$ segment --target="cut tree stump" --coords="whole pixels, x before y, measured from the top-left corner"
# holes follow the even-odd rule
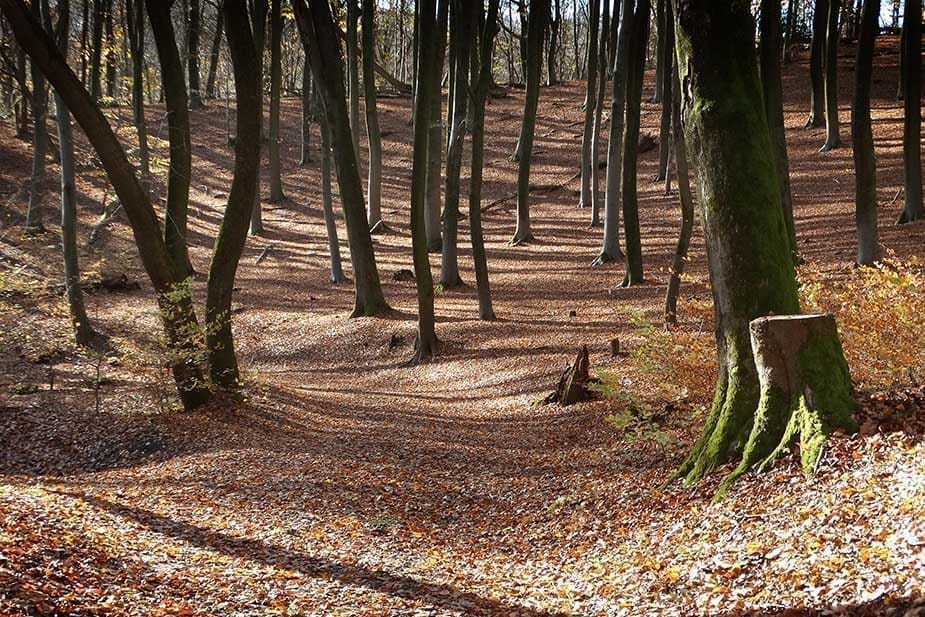
[[[859,407],[854,397],[849,371],[838,336],[835,319],[831,313],[761,317],[750,322],[751,344],[760,383],[760,398],[753,428],[740,465],[723,484],[728,485],[734,478],[753,466],[764,469],[779,455],[798,441],[803,470],[810,474],[817,468],[825,438],[835,430],[855,432],[858,426],[851,413]]]
[[[557,403],[562,406],[566,406],[593,398],[593,392],[586,386],[590,383],[597,381],[589,376],[589,359],[587,346],[583,345],[573,364],[567,366],[560,377],[556,390],[548,395],[543,401],[548,404]]]

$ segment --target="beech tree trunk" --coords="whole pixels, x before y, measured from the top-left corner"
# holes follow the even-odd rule
[[[552,0],[553,8],[549,24],[547,60],[547,86],[555,85],[559,82],[558,63],[559,41],[559,31],[562,19],[561,13],[560,0]]]
[[[531,240],[533,236],[530,224],[529,201],[529,193],[530,173],[538,103],[544,34],[549,0],[530,0],[527,40],[527,64],[526,87],[523,121],[520,138],[521,146],[518,175],[517,222],[515,232],[510,244],[517,245]],[[587,105],[593,105],[593,92]],[[596,48],[591,48],[590,53],[596,56]]]
[[[823,126],[825,115],[825,81],[824,70],[826,51],[826,43],[829,0],[816,0],[813,14],[810,64],[809,62],[811,87],[810,96],[810,110],[806,128],[818,128]]]
[[[694,224],[694,205],[691,191],[686,141],[681,120],[681,105],[680,84],[677,65],[673,62],[672,77],[673,84],[672,93],[672,115],[674,142],[674,151],[678,181],[678,191],[682,217],[679,236],[669,274],[665,303],[665,318],[666,326],[677,326],[677,303],[680,291],[681,279],[686,262]],[[668,18],[673,31],[674,21],[669,13]]]
[[[666,37],[666,21],[667,17],[666,4],[667,0],[655,0],[656,8],[656,33],[657,37],[655,51],[656,61],[655,82],[651,102],[657,104],[661,103],[666,100],[663,97],[663,88],[666,81],[670,83],[670,74],[666,80],[665,63],[665,50],[669,43]],[[668,99],[670,111],[670,98]]]
[[[143,265],[154,287],[170,353],[168,357],[181,400],[186,409],[194,408],[208,401],[209,393],[200,365],[201,339],[195,334],[199,331],[185,269],[175,267],[160,232],[160,225],[148,195],[140,183],[115,134],[93,98],[82,86],[61,55],[44,34],[40,23],[30,16],[28,9],[22,0],[0,0],[0,7],[19,43],[35,62],[58,93],[81,127],[98,156],[127,215]]]
[[[675,475],[691,483],[724,462],[740,458],[742,463],[729,480],[755,464],[772,458],[795,437],[812,446],[801,451],[805,466],[812,468],[819,453],[818,440],[833,426],[844,425],[842,409],[827,410],[823,398],[844,388],[847,377],[842,352],[831,335],[820,339],[820,345],[796,346],[784,358],[806,369],[804,383],[814,387],[831,384],[832,388],[819,387],[820,398],[814,408],[832,412],[831,416],[806,412],[790,395],[804,392],[796,387],[785,395],[768,398],[769,389],[761,387],[748,325],[752,320],[769,314],[792,315],[799,312],[797,288],[780,198],[770,134],[762,103],[762,90],[756,66],[754,24],[748,3],[675,2],[675,8],[681,81],[685,87],[682,112],[689,152],[694,156],[714,301],[719,371],[715,397],[703,433]],[[825,420],[817,424],[808,421],[811,417]]]
[[[216,82],[218,62],[219,60],[224,27],[224,14],[219,5],[216,12],[216,23],[211,46],[209,66],[206,89],[206,98],[211,99],[215,98],[216,94],[215,86]]]
[[[825,101],[826,139],[820,151],[825,152],[841,146],[839,118],[838,113],[838,88],[837,84],[838,70],[837,64],[838,56],[839,28],[839,19],[841,0],[828,0],[828,20],[826,38],[825,85]]]
[[[592,136],[597,74],[599,20],[600,22],[600,0],[589,0],[589,21],[588,50],[586,62],[587,81],[586,86],[581,156],[581,182],[580,195],[578,207],[582,208],[590,206],[592,202],[591,186],[592,178]]]
[[[268,202],[277,203],[285,199],[285,195],[282,186],[280,144],[281,139],[280,125],[281,83],[282,78],[281,67],[282,24],[281,7],[281,0],[271,0],[270,29],[270,46],[271,54],[270,77],[271,83],[269,125],[269,176],[270,192]]]
[[[853,152],[855,168],[855,214],[857,234],[857,249],[856,264],[872,266],[880,257],[878,233],[876,183],[876,165],[870,113],[870,97],[873,54],[881,7],[881,0],[865,0],[862,12],[856,60],[856,80],[851,124]]]
[[[354,150],[359,161],[360,158],[360,144],[359,140],[360,132],[359,89],[359,64],[358,21],[360,12],[358,6],[358,0],[347,0],[346,4],[347,12],[346,16],[347,34],[347,64],[348,74],[349,118]]]
[[[921,143],[921,130],[922,120],[921,107],[922,85],[921,51],[922,37],[921,23],[922,19],[922,0],[906,0],[904,13],[903,28],[904,36],[903,40],[904,56],[903,76],[904,122],[903,150],[904,158],[904,209],[898,220],[900,224],[918,220],[925,217],[925,208],[923,208]]]
[[[301,149],[300,166],[305,168],[311,161],[310,147],[312,112],[312,102],[314,99],[314,94],[312,85],[311,70],[307,57],[305,57],[303,63],[301,107]]]
[[[26,232],[31,233],[44,233],[46,181],[46,159],[49,142],[47,129],[48,97],[45,78],[34,57],[30,64],[30,71],[32,79],[31,106],[33,121],[33,139],[30,190],[26,221]],[[32,0],[32,16],[38,24],[42,22],[42,0]]]
[[[425,228],[428,252],[438,252],[442,251],[441,218],[441,196],[442,180],[441,171],[443,151],[443,143],[441,75],[445,57],[446,37],[448,22],[448,0],[438,0],[436,28],[437,28],[433,62],[435,75],[435,95],[431,97],[430,126],[429,139],[425,207]]]
[[[260,110],[259,118],[261,123],[258,139],[258,147],[262,150],[264,134],[263,123],[263,99],[264,52],[266,41],[266,26],[269,9],[269,0],[253,0],[249,5],[251,26],[256,53],[257,63],[256,67]],[[250,234],[255,237],[263,233],[261,191],[261,178],[262,172],[260,163],[257,167],[256,190],[253,195],[253,201],[250,222]]]
[[[347,281],[343,270],[336,223],[332,201],[332,183],[331,179],[332,171],[330,130],[323,116],[321,122],[321,142],[322,152],[321,169],[322,191],[322,206],[328,244],[331,274],[329,279],[331,283],[337,284]]]
[[[595,94],[594,111],[594,117],[591,146],[591,227],[597,227],[601,225],[600,217],[602,197],[600,189],[600,150],[603,104],[607,86],[607,65],[609,34],[610,30],[609,19],[610,8],[609,0],[603,0],[601,23],[601,29],[599,35],[598,58],[597,65],[599,74],[597,82],[597,90]]]
[[[660,64],[663,65],[661,78],[655,82],[661,93],[659,99],[661,103],[661,109],[659,135],[659,165],[655,180],[656,182],[668,180],[669,170],[672,133],[671,135],[673,99],[672,93],[673,81],[672,70],[674,55],[674,26],[670,10],[662,10],[663,14],[659,28],[659,39],[664,38],[663,47],[660,53]],[[660,7],[670,0],[658,0]]]
[[[293,5],[303,45],[310,61],[314,82],[322,98],[324,115],[329,127],[342,206],[344,212],[355,283],[355,303],[351,317],[368,316],[384,313],[390,309],[383,295],[368,225],[358,161],[350,128],[345,89],[345,67],[341,58],[338,31],[327,2],[313,0],[306,6],[306,0],[296,0]]]
[[[363,0],[362,15],[363,78],[365,95],[365,113],[369,152],[367,192],[368,223],[371,230],[381,231],[382,224],[381,209],[382,161],[382,143],[378,119],[375,71],[376,36],[375,15],[375,0]]]
[[[193,110],[200,109],[202,105],[202,94],[200,90],[199,59],[200,15],[200,0],[189,0],[188,33],[187,65],[188,69],[189,97],[189,107]]]
[[[133,118],[139,142],[139,156],[142,173],[145,177],[150,175],[149,153],[144,108],[144,79],[143,70],[145,42],[145,23],[144,0],[126,0],[126,7],[132,64],[132,98]]]

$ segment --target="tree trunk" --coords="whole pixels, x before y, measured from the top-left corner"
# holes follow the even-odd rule
[[[139,142],[139,156],[142,173],[145,177],[150,175],[149,153],[144,108],[144,88],[143,66],[145,45],[144,41],[145,25],[144,0],[126,0],[129,26],[128,31],[132,62],[132,100],[133,118]]]
[[[304,0],[296,0],[294,7],[302,41],[310,60],[314,82],[322,97],[325,119],[331,132],[335,166],[345,218],[355,283],[355,302],[352,317],[377,315],[390,310],[382,291],[366,215],[362,185],[357,158],[350,129],[344,86],[345,70],[341,57],[336,25],[327,2],[313,2],[307,7]]]
[[[860,26],[856,63],[856,81],[851,123],[853,152],[855,168],[855,214],[857,234],[857,264],[870,266],[880,259],[878,235],[876,183],[876,165],[870,111],[870,97],[873,55],[881,7],[881,0],[865,0]]]
[[[189,97],[189,109],[196,110],[202,108],[202,94],[200,90],[199,59],[200,15],[200,0],[189,0],[188,35],[187,65],[188,69]]]
[[[665,9],[667,0],[655,0],[656,6],[656,27],[657,35],[655,52],[656,58],[656,67],[654,88],[651,102],[657,104],[666,100],[663,97],[663,90],[665,82],[670,83],[671,80],[665,68],[665,49],[669,44],[666,38],[667,11]],[[669,108],[669,120],[670,118],[670,96],[668,100]]]
[[[811,86],[810,111],[805,128],[818,128],[823,126],[825,114],[825,81],[824,70],[826,51],[826,40],[829,0],[816,0],[813,14],[811,52],[809,65]]]
[[[622,177],[622,201],[626,247],[626,272],[621,287],[627,287],[644,282],[638,206],[637,182],[638,145],[640,126],[640,111],[649,25],[649,14],[650,8],[648,0],[639,0],[633,20],[630,49],[627,59],[629,66],[627,78],[627,96]]]
[[[44,220],[45,216],[46,170],[46,158],[48,147],[47,119],[48,111],[48,102],[45,78],[34,58],[30,65],[32,81],[31,106],[33,121],[33,145],[30,190],[26,222],[26,230],[30,233],[41,233],[45,231]],[[36,22],[40,23],[42,19],[41,0],[32,0],[32,15]]]
[[[624,136],[628,58],[633,23],[632,0],[620,0],[619,28],[613,66],[613,83],[611,105],[611,124],[608,145],[603,243],[600,253],[591,265],[595,266],[625,258],[618,241],[621,203],[621,180],[623,152],[622,145]]]
[[[609,34],[609,15],[610,11],[609,0],[603,0],[603,7],[599,37],[598,56],[597,66],[598,70],[597,90],[595,94],[593,127],[591,145],[591,227],[597,227],[601,225],[600,213],[601,209],[602,195],[600,191],[600,150],[603,104],[607,86],[607,65]]]
[[[190,181],[192,168],[191,159],[190,124],[187,93],[182,64],[171,19],[170,6],[159,0],[146,0],[149,19],[156,44],[161,67],[161,77],[165,95],[168,121],[168,137],[170,148],[170,162],[168,171],[165,234],[165,240],[169,253],[177,266],[186,269],[189,263],[187,240],[187,225]]]
[[[237,267],[245,245],[257,186],[260,147],[259,140],[262,109],[259,75],[258,46],[251,28],[244,0],[224,0],[223,10],[234,74],[236,109],[236,132],[234,173],[226,207],[215,245],[209,271],[206,303],[207,341],[212,381],[221,387],[234,389],[239,384],[240,376],[234,348],[231,314],[231,304]]]
[[[660,99],[661,107],[659,138],[659,167],[655,178],[656,182],[668,180],[671,144],[671,133],[673,98],[672,94],[673,78],[671,74],[674,56],[674,26],[670,10],[664,10],[660,30],[660,38],[664,38],[661,62],[663,66],[663,73],[660,81],[655,82],[661,91]],[[670,0],[658,0],[660,6]]]
[[[580,195],[578,207],[583,208],[592,204],[591,188],[592,176],[592,135],[596,86],[598,53],[597,55],[600,9],[600,0],[590,0],[589,9],[589,29],[588,52],[586,64],[587,75],[581,157],[581,182]]]
[[[789,165],[784,122],[782,85],[780,66],[780,44],[781,39],[780,26],[781,20],[779,0],[762,0],[760,23],[760,76],[763,87],[764,107],[774,153],[779,191],[787,228],[790,250],[796,264],[798,260],[789,173]]]
[[[201,336],[192,303],[191,291],[185,269],[176,268],[160,234],[160,225],[147,193],[142,187],[115,134],[92,97],[82,86],[61,55],[48,41],[39,23],[30,16],[23,0],[0,0],[0,8],[10,24],[19,43],[34,60],[74,116],[96,152],[127,215],[143,265],[158,296],[159,311],[165,331],[169,352],[169,360],[180,397],[186,410],[207,402],[209,394],[200,366]]]
[[[435,0],[419,0],[419,50],[417,83],[414,110],[414,141],[411,195],[411,232],[418,307],[418,329],[414,355],[409,362],[413,364],[433,358],[436,352],[437,339],[435,334],[434,291],[429,261],[425,222],[428,170],[428,150],[436,145],[429,134],[433,108],[432,99],[438,92],[441,67],[436,64],[437,48],[437,17],[435,13]]]
[[[311,160],[310,144],[312,113],[312,101],[314,97],[312,82],[310,65],[306,55],[303,62],[303,72],[301,106],[301,151],[300,166],[305,168]]]
[[[922,15],[922,0],[906,0],[903,25],[904,37],[903,43],[905,60],[903,69],[904,121],[903,151],[904,157],[904,209],[898,220],[900,224],[925,218],[925,209],[923,205],[921,149],[921,128],[922,120],[921,107],[922,85],[921,67]]]
[[[375,64],[376,38],[375,13],[375,0],[363,0],[362,17],[363,77],[365,96],[365,114],[369,153],[367,192],[368,224],[371,229],[379,230],[381,225],[382,143],[379,125],[376,96]]]
[[[206,98],[211,99],[215,98],[216,94],[215,88],[217,73],[217,69],[219,60],[224,27],[224,13],[219,6],[216,15],[216,23],[210,53],[210,58],[206,89]]]
[[[347,63],[348,71],[349,117],[354,149],[358,160],[360,159],[360,146],[359,137],[360,133],[359,90],[359,67],[358,63],[359,49],[357,24],[359,17],[358,0],[347,0]]]
[[[523,121],[520,138],[522,149],[519,163],[518,184],[517,224],[511,243],[517,245],[531,240],[533,236],[530,224],[529,205],[529,195],[530,173],[538,103],[544,34],[549,0],[530,0],[530,10],[528,19],[526,88]],[[596,57],[596,47],[591,47],[590,54]],[[593,92],[588,104],[592,106]]]
[[[95,101],[99,101],[102,95],[101,84],[101,67],[102,61],[103,39],[104,4],[106,0],[93,0],[93,26],[91,38],[90,77],[90,92]]]
[[[258,140],[258,147],[262,150],[264,133],[263,128],[263,98],[264,52],[266,40],[266,27],[269,4],[268,0],[254,0],[250,5],[250,15],[253,38],[257,56],[257,63],[256,68],[257,72],[258,94],[260,98],[260,116],[261,128]],[[258,236],[263,233],[261,191],[261,178],[262,172],[260,163],[257,167],[256,186],[250,220],[250,235]]]
[[[725,462],[741,457],[742,463],[730,479],[754,464],[774,456],[796,436],[790,417],[800,420],[809,418],[789,397],[770,400],[762,395],[749,332],[749,321],[768,314],[787,315],[799,313],[797,289],[777,180],[769,129],[763,110],[761,84],[756,68],[754,22],[747,3],[677,3],[676,19],[681,80],[685,88],[682,114],[689,152],[694,156],[714,301],[719,368],[715,398],[702,435],[675,475],[691,483]],[[805,356],[796,346],[786,359],[811,368],[810,387],[825,381],[841,390],[847,377],[842,354],[829,337],[818,347],[810,346]],[[800,453],[811,469],[820,450],[815,446]],[[826,408],[823,399],[837,388],[821,389],[817,408]],[[815,445],[817,433],[802,435]]]
[[[271,4],[270,29],[270,41],[271,57],[270,74],[271,84],[269,130],[269,174],[270,192],[268,202],[277,203],[285,199],[281,178],[280,133],[280,119],[281,85],[282,76],[281,71],[282,20],[281,11],[281,0],[272,0]]]
[[[483,238],[481,216],[481,199],[484,153],[484,133],[485,103],[492,78],[491,57],[495,37],[498,31],[497,18],[500,0],[488,0],[487,15],[480,15],[479,47],[472,52],[471,73],[471,81],[475,84],[472,88],[473,95],[469,123],[472,133],[472,151],[470,172],[469,210],[470,234],[473,251],[480,320],[491,321],[495,319],[492,304],[486,255]]]
[[[346,281],[346,277],[343,271],[335,217],[332,202],[332,187],[331,176],[332,172],[330,131],[326,120],[322,117],[321,124],[321,136],[322,158],[321,162],[322,202],[323,214],[328,242],[331,274],[329,279],[331,283],[338,284]]]
[[[686,261],[693,231],[694,217],[694,207],[690,184],[689,169],[686,144],[681,118],[681,105],[680,84],[677,65],[673,62],[672,79],[674,83],[671,91],[672,97],[672,115],[674,142],[674,151],[678,181],[678,191],[682,217],[679,236],[669,274],[665,303],[665,318],[666,326],[677,326],[677,303],[680,291],[681,279]],[[673,31],[674,21],[669,13],[668,18]]]
[[[784,36],[782,48],[781,60],[784,64],[788,64],[792,61],[791,47],[795,33],[798,8],[798,0],[788,0],[787,5],[788,7],[786,17],[786,28],[784,32]]]
[[[553,0],[554,11],[550,19],[549,28],[547,62],[547,86],[556,85],[559,81],[557,60],[559,45],[559,30],[562,18],[561,15],[560,0]]]
[[[441,225],[441,192],[442,184],[441,169],[443,152],[442,95],[440,86],[442,70],[445,58],[446,36],[448,21],[448,0],[438,0],[437,19],[436,23],[437,29],[433,62],[436,82],[434,95],[430,98],[431,104],[430,118],[432,123],[429,136],[425,207],[425,229],[428,252],[440,252],[442,248]]]
[[[839,127],[838,104],[838,88],[837,84],[838,68],[839,19],[841,0],[828,0],[828,20],[826,37],[825,94],[826,141],[819,151],[824,152],[840,147],[841,143]]]

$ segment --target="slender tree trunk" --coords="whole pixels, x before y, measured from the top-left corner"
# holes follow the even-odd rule
[[[586,62],[587,82],[585,102],[581,157],[581,187],[578,207],[583,208],[592,204],[591,186],[592,178],[592,136],[597,75],[597,55],[600,9],[600,0],[590,0],[588,53]]]
[[[280,128],[281,83],[282,77],[281,71],[282,33],[281,0],[271,0],[270,31],[270,45],[271,55],[270,74],[271,84],[269,130],[269,173],[270,193],[268,201],[272,203],[277,203],[285,199],[281,176],[281,166],[280,143],[281,139]]]
[[[857,234],[857,251],[856,264],[872,266],[880,258],[878,232],[876,186],[876,168],[870,111],[870,97],[873,55],[881,7],[881,0],[865,0],[861,19],[856,62],[856,81],[851,125],[855,175],[855,214]]]
[[[80,81],[86,88],[87,82],[87,67],[88,51],[87,47],[88,43],[89,26],[90,0],[81,0],[82,12],[82,16],[80,40],[80,51],[81,73]]]
[[[798,263],[797,249],[789,173],[789,164],[785,132],[783,108],[783,97],[780,64],[780,43],[781,39],[780,26],[781,20],[779,0],[762,0],[760,24],[760,75],[763,87],[764,107],[769,128],[774,155],[781,201],[787,227],[789,244],[794,263]]]
[[[367,220],[358,163],[350,129],[345,89],[345,68],[341,57],[336,25],[327,2],[313,2],[307,7],[304,0],[296,0],[294,7],[302,41],[310,60],[314,82],[322,97],[325,119],[331,132],[335,166],[345,218],[350,252],[355,282],[355,302],[352,317],[376,315],[390,310],[383,295]]]
[[[823,126],[825,115],[825,78],[824,71],[826,51],[827,26],[830,0],[816,0],[813,14],[811,51],[810,60],[810,77],[811,85],[810,112],[805,128],[818,128]]]
[[[350,119],[350,123],[353,139],[353,144],[358,160],[360,156],[360,149],[359,140],[360,130],[359,91],[359,68],[358,59],[359,55],[357,22],[359,18],[358,0],[347,0],[347,50],[348,84]]]
[[[329,279],[331,283],[338,284],[346,281],[346,277],[343,271],[336,222],[332,202],[332,183],[331,179],[332,171],[330,130],[322,114],[321,127],[321,136],[322,158],[321,162],[322,200],[323,213],[328,243],[331,273]]]
[[[431,111],[429,116],[431,124],[429,137],[427,173],[425,207],[425,229],[428,252],[440,252],[442,248],[441,219],[441,195],[442,181],[441,170],[443,153],[442,94],[440,85],[445,56],[449,0],[437,0],[437,28],[433,62],[435,75],[435,92],[430,99]]]
[[[446,169],[446,194],[443,221],[443,239],[440,284],[445,288],[458,286],[461,282],[459,273],[457,243],[460,195],[460,178],[464,143],[467,128],[466,123],[470,84],[467,78],[471,52],[470,42],[475,33],[473,28],[476,18],[475,11],[477,7],[462,0],[453,0],[451,26],[451,55],[454,61],[452,72],[455,82],[453,93],[455,99],[452,105],[452,111]]]
[[[838,88],[837,84],[838,68],[839,19],[842,0],[828,0],[829,10],[826,39],[825,87],[826,141],[819,151],[826,152],[841,146],[840,129],[838,110]]]
[[[672,93],[673,79],[671,73],[674,55],[674,26],[670,10],[663,10],[662,22],[660,26],[660,39],[664,37],[661,62],[663,69],[660,81],[657,80],[656,85],[660,87],[661,93],[660,97],[661,107],[659,138],[659,167],[655,178],[656,182],[670,180],[669,171],[672,131],[671,132],[673,99]],[[659,5],[665,4],[671,0],[658,0]]]
[[[627,78],[629,65],[628,58],[633,22],[633,0],[620,0],[620,10],[619,29],[613,65],[613,85],[611,103],[611,124],[608,145],[603,244],[600,253],[591,265],[598,266],[602,264],[624,258],[619,242],[620,211],[622,202],[621,185],[621,176],[623,168],[623,146],[625,118]]]
[[[648,0],[639,0],[633,20],[630,50],[627,59],[629,66],[627,78],[627,96],[622,178],[622,201],[626,247],[626,272],[621,287],[627,287],[644,282],[637,190],[638,143],[640,128],[640,112],[646,53],[648,39],[650,6]]]
[[[0,7],[20,44],[34,60],[80,125],[99,158],[128,218],[142,262],[158,297],[159,311],[165,331],[171,367],[181,400],[186,409],[192,409],[206,402],[209,396],[199,360],[201,352],[201,337],[192,302],[191,292],[185,269],[176,269],[160,233],[160,225],[148,195],[140,183],[118,139],[94,100],[82,86],[61,55],[43,33],[41,24],[30,16],[22,0],[0,0]]]
[[[600,212],[603,199],[600,189],[600,149],[603,105],[607,86],[607,67],[609,32],[609,15],[610,11],[609,0],[603,0],[603,11],[599,36],[598,57],[597,67],[599,72],[594,105],[594,117],[591,146],[591,227],[601,226]]]
[[[651,102],[657,104],[663,102],[664,83],[671,80],[665,68],[665,50],[669,44],[666,38],[667,13],[665,4],[669,0],[655,0],[656,6],[656,26],[657,34],[655,54],[656,56],[656,66],[654,90]],[[669,112],[668,116],[670,122],[670,97],[669,100]]]
[[[44,220],[45,216],[46,172],[46,158],[48,147],[47,119],[48,111],[48,102],[45,78],[37,63],[33,60],[30,64],[30,69],[32,80],[31,105],[33,120],[33,138],[32,167],[30,185],[30,194],[26,222],[26,230],[31,233],[41,233],[45,231]],[[32,0],[32,15],[36,22],[40,23],[42,19],[41,0]]]
[[[105,38],[106,91],[108,97],[116,104],[116,70],[115,47],[115,39],[113,17],[113,6],[114,0],[104,0]]]
[[[196,110],[202,107],[202,96],[200,83],[199,66],[200,11],[200,0],[189,0],[187,62],[189,90],[189,105],[191,110]]]
[[[414,143],[411,194],[411,231],[418,306],[418,329],[414,354],[409,363],[416,363],[433,358],[436,352],[437,339],[435,334],[434,291],[429,261],[425,224],[428,166],[428,150],[437,144],[429,134],[433,108],[432,99],[437,94],[442,66],[436,64],[438,32],[437,25],[439,19],[435,13],[435,0],[419,0],[419,46],[417,95],[414,110]]]
[[[305,168],[311,161],[310,144],[312,113],[312,101],[314,98],[314,89],[312,85],[311,70],[307,55],[303,62],[301,110],[302,115],[301,120],[301,151],[300,166]]]
[[[165,229],[165,241],[169,252],[177,267],[187,268],[189,263],[187,240],[187,226],[190,182],[192,168],[188,100],[183,68],[172,23],[169,5],[157,0],[146,0],[149,19],[157,47],[166,102],[168,122],[168,137],[170,148]]]
[[[104,8],[106,0],[93,0],[93,26],[91,38],[90,79],[91,86],[90,91],[94,99],[98,101],[102,97],[101,82],[101,67],[102,63]]]
[[[382,143],[378,117],[375,72],[376,36],[375,13],[375,0],[363,0],[362,15],[363,77],[365,96],[365,114],[369,153],[367,192],[368,223],[370,228],[379,231],[382,225],[381,210],[382,160]]]
[[[269,9],[269,0],[254,0],[250,5],[250,15],[252,32],[257,55],[257,67],[258,93],[260,97],[260,112],[261,129],[258,142],[262,155],[262,150],[264,134],[263,129],[263,100],[264,52],[266,41],[266,26]],[[261,191],[261,178],[262,172],[261,165],[258,163],[257,172],[256,189],[251,213],[250,226],[250,235],[257,236],[263,234]]]
[[[782,48],[781,59],[784,64],[789,64],[792,59],[791,48],[795,33],[798,8],[798,0],[788,0],[787,4],[786,25]]]
[[[530,193],[529,188],[533,146],[536,122],[544,35],[548,13],[549,0],[530,0],[530,10],[528,20],[527,47],[528,60],[527,64],[526,89],[522,128],[520,137],[522,148],[519,164],[518,186],[517,224],[511,243],[517,245],[528,241],[533,238],[530,222],[529,203]],[[591,55],[596,55],[596,48],[589,48]],[[593,90],[592,97],[587,105],[593,106]]]
[[[214,248],[209,271],[206,302],[207,342],[212,381],[223,388],[235,388],[239,385],[240,375],[234,347],[231,316],[231,306],[236,272],[246,241],[257,185],[260,146],[259,142],[262,108],[260,89],[258,52],[263,48],[257,46],[244,0],[224,0],[223,10],[234,74],[236,109],[236,131],[234,173],[226,207]]]
[[[488,0],[487,15],[480,15],[480,29],[478,50],[473,50],[471,66],[471,80],[475,85],[471,90],[473,94],[469,123],[472,131],[472,151],[470,172],[469,210],[470,230],[479,307],[479,319],[487,321],[495,320],[492,304],[486,255],[482,231],[481,212],[481,198],[484,154],[485,114],[485,103],[492,78],[491,69],[491,56],[495,37],[498,31],[497,19],[500,0]]]
[[[921,147],[921,131],[922,119],[921,108],[922,86],[921,49],[922,33],[921,29],[922,13],[922,0],[906,0],[903,25],[905,62],[903,71],[904,115],[904,132],[903,143],[904,165],[904,209],[898,220],[900,224],[925,218],[925,209],[923,205]]]
[[[557,85],[559,79],[558,67],[559,35],[559,31],[562,18],[560,4],[560,0],[552,0],[553,10],[549,25],[547,65],[547,86]]]
[[[687,157],[686,142],[681,121],[681,108],[680,85],[677,66],[671,56],[673,69],[669,69],[674,84],[671,90],[674,151],[678,181],[679,201],[682,215],[679,236],[669,274],[665,303],[665,318],[666,326],[677,326],[677,303],[680,291],[681,279],[687,259],[689,247],[693,231],[694,217],[694,205],[690,186],[689,167]],[[668,22],[673,31],[674,21],[669,10]]]
[[[211,99],[215,98],[216,94],[215,88],[217,73],[217,69],[220,55],[224,26],[224,13],[219,6],[216,15],[216,23],[210,51],[210,58],[206,89],[206,98]]]
[[[150,175],[149,153],[144,108],[144,87],[143,64],[145,45],[144,41],[145,25],[144,0],[126,0],[129,26],[128,30],[132,62],[132,98],[133,118],[139,141],[139,156],[142,173],[145,177]]]

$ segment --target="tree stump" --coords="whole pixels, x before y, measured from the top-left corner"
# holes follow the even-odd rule
[[[593,396],[587,386],[592,380],[589,375],[589,361],[587,345],[583,345],[572,365],[567,366],[560,377],[556,390],[548,395],[544,401],[549,404],[556,403],[565,406],[589,399]]]
[[[802,465],[807,474],[815,470],[825,438],[837,428],[853,433],[858,427],[851,413],[859,407],[854,397],[848,368],[838,336],[833,314],[808,314],[764,317],[750,321],[750,337],[760,385],[760,398],[753,428],[740,465],[726,481],[727,483],[755,464],[762,469],[798,440]]]

